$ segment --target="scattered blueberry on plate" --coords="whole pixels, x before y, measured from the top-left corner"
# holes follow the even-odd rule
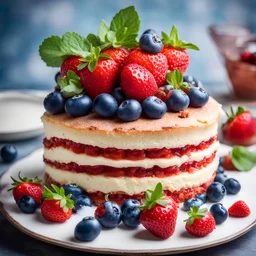
[[[196,195],[196,198],[200,199],[203,203],[204,205],[207,201],[207,195],[202,193],[200,193]]]
[[[92,241],[98,237],[101,232],[102,228],[101,225],[98,220],[93,217],[84,217],[83,220],[76,225],[74,233],[75,238],[78,240],[87,242]]]
[[[212,182],[208,188],[206,193],[209,200],[213,202],[218,202],[222,200],[226,194],[226,190],[224,185],[218,182]]]
[[[59,114],[63,112],[64,112],[65,100],[62,95],[59,91],[55,91],[49,94],[48,94],[44,100],[44,107],[47,112],[51,114]]]
[[[121,206],[121,210],[122,212],[127,208],[131,207],[135,207],[140,206],[140,202],[138,200],[132,199],[128,199],[124,201],[123,202]]]
[[[139,226],[140,224],[140,219],[139,221],[140,215],[140,209],[138,207],[134,206],[135,207],[126,207],[123,212],[122,218],[123,224],[130,228],[135,228]]]
[[[188,200],[184,201],[183,206],[183,210],[187,212],[188,211],[193,207],[196,206],[199,208],[204,204],[203,201],[198,198],[189,198],[191,199],[186,199]]]
[[[222,173],[217,173],[217,174],[214,180],[215,182],[219,182],[223,184],[224,184],[224,183],[228,178],[228,176],[226,174]]]
[[[12,162],[16,159],[18,154],[17,150],[15,146],[11,145],[8,144],[8,145],[3,146],[0,152],[1,157],[4,162]]]
[[[76,212],[87,206],[90,207],[92,207],[92,201],[88,196],[84,195],[80,195],[76,198],[73,210],[73,212]]]
[[[210,212],[214,218],[217,225],[221,224],[227,220],[228,216],[228,212],[226,208],[220,203],[215,203],[217,204],[213,204],[210,209]]]
[[[121,221],[122,217],[122,213],[120,208],[115,202],[107,201],[98,206],[95,211],[95,217],[101,224],[103,226],[107,228],[113,228],[117,226]]]
[[[154,96],[150,96],[143,101],[142,106],[143,111],[146,116],[152,119],[158,119],[162,118],[167,111],[167,107],[165,103],[160,99]]]
[[[141,104],[136,100],[132,99],[129,99],[122,102],[118,109],[117,114],[120,119],[126,122],[130,122],[135,121],[141,116],[142,110]]]
[[[217,169],[217,174],[222,173],[226,172],[225,171],[225,170],[220,164]]]
[[[18,206],[21,211],[22,212],[28,214],[34,213],[36,210],[38,206],[35,200],[35,199],[30,196],[26,195],[25,195],[21,197],[18,202]]]
[[[239,193],[241,189],[241,185],[240,184],[238,180],[237,182],[237,180],[233,178],[231,178],[227,179],[224,183],[225,188],[226,188],[228,194],[230,194],[234,195]]]
[[[65,190],[65,194],[66,196],[70,194],[72,194],[72,195],[71,199],[74,200],[76,200],[78,196],[83,195],[84,193],[82,188],[75,184],[67,184],[63,186],[64,190]]]

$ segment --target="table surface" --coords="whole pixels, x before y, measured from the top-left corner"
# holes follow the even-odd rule
[[[74,255],[78,256],[86,254],[85,253],[73,251],[71,250],[62,248],[39,241],[24,234],[9,223],[3,216],[0,211],[0,256],[5,256],[42,255],[53,256],[64,255]],[[188,256],[193,255],[204,256],[208,255],[215,256],[241,256],[239,255],[256,256],[256,230],[255,228],[243,236],[233,241],[226,244],[211,248],[191,253],[181,254],[179,255],[186,255]],[[12,143],[17,147],[18,151],[18,160],[26,156],[38,148],[42,147],[42,141],[43,137],[42,136],[35,138],[31,139]],[[8,164],[4,164],[0,159],[0,175],[4,173],[10,165]],[[222,97],[225,103],[227,98]],[[5,144],[0,142],[0,147]],[[86,255],[96,255],[87,253]]]

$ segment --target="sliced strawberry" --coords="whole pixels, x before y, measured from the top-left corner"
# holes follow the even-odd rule
[[[235,217],[245,217],[249,216],[251,212],[249,206],[244,202],[246,201],[240,200],[236,202],[228,209],[228,211],[230,216]]]
[[[79,59],[82,57],[73,56],[71,57],[70,57],[64,60],[61,66],[60,70],[61,76],[66,76],[66,75],[69,70],[74,71],[78,76],[80,72],[77,68],[77,66],[82,62]]]

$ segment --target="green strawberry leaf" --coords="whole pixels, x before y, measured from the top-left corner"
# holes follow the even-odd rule
[[[206,208],[200,209],[196,206],[195,206],[191,208],[190,209],[187,213],[189,217],[189,218],[184,220],[188,225],[192,225],[195,219],[201,219],[206,216],[207,212],[208,214],[208,209]]]
[[[237,116],[247,111],[241,106],[238,106],[236,113],[231,105],[230,110],[230,114],[227,112],[225,112],[228,118],[226,123],[222,124],[225,125],[227,123],[229,123],[233,121]]]
[[[199,50],[199,48],[195,45],[191,43],[189,43],[183,40],[179,39],[178,31],[175,25],[174,26],[173,24],[169,37],[167,33],[163,32],[162,33],[162,39],[163,43],[167,46],[169,46],[180,49],[186,49]]]
[[[255,166],[256,166],[256,154],[252,152],[250,152],[247,148],[240,146],[235,146],[230,154],[232,163],[233,163],[236,168],[237,169],[242,172],[246,172],[250,170]]]

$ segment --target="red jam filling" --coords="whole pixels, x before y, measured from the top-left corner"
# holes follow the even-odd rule
[[[193,161],[183,163],[180,167],[176,166],[172,166],[165,168],[160,168],[159,166],[155,166],[151,168],[134,167],[118,168],[107,166],[101,165],[95,166],[83,165],[79,165],[73,162],[67,163],[60,163],[56,161],[51,161],[47,159],[43,159],[45,163],[51,166],[64,171],[68,171],[78,173],[86,173],[92,175],[102,175],[110,177],[120,177],[124,176],[129,177],[136,177],[140,178],[147,177],[165,177],[175,175],[177,175],[182,172],[187,172],[192,173],[206,166],[212,162],[215,158],[216,152],[214,152],[209,158],[205,158],[199,162]]]
[[[53,137],[50,139],[44,138],[43,144],[45,148],[49,149],[51,148],[62,147],[66,149],[70,150],[77,154],[84,154],[92,156],[100,156],[111,159],[116,160],[141,160],[147,158],[155,159],[156,158],[171,158],[175,156],[179,156],[180,157],[184,155],[189,155],[193,152],[200,151],[208,148],[213,142],[217,140],[217,135],[206,141],[202,141],[198,146],[192,145],[187,145],[181,148],[173,148],[169,149],[165,148],[159,149],[131,150],[127,149],[103,148],[83,144],[64,139]]]

